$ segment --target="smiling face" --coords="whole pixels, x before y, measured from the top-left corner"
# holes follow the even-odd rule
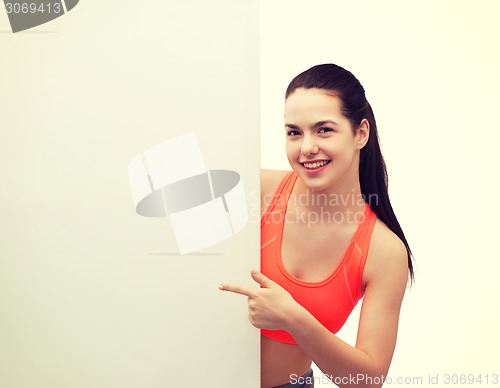
[[[298,88],[287,97],[285,105],[286,152],[290,165],[308,188],[318,191],[332,190],[349,192],[359,184],[358,168],[359,164],[359,151],[367,143],[369,132],[369,126],[366,120],[362,121],[359,128],[355,132],[349,120],[342,112],[342,100],[325,90]]]

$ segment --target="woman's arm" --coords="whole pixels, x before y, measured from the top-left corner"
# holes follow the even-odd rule
[[[296,309],[287,322],[285,329],[290,332],[300,346],[313,360],[318,367],[328,376],[342,382],[341,386],[381,386],[390,366],[396,342],[400,309],[408,280],[407,253],[405,247],[399,239],[391,238],[391,242],[385,240],[375,243],[365,269],[365,276],[369,278],[366,287],[361,312],[357,339],[355,348],[349,345],[323,327],[313,316],[303,309]]]

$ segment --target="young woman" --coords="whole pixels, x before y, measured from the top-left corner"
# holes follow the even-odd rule
[[[261,387],[312,387],[314,383],[311,368],[311,360],[338,386],[381,386],[388,371],[395,347],[400,309],[409,277],[413,279],[411,251],[389,201],[386,169],[380,150],[375,119],[361,83],[349,72],[335,64],[317,65],[300,74],[292,80],[285,93],[285,117],[286,151],[292,171],[262,171],[261,271],[252,271],[251,275],[257,284],[255,288],[228,284],[221,285],[220,289],[248,296],[249,321],[261,331]],[[342,341],[335,334],[342,326],[361,297],[363,300],[355,348]]]

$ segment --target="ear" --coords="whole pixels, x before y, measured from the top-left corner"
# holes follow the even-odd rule
[[[355,139],[357,147],[357,149],[361,149],[365,146],[368,141],[370,134],[370,125],[367,119],[363,119],[360,124],[356,131]]]

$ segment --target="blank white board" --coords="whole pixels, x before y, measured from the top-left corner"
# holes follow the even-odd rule
[[[26,31],[13,33],[6,14],[0,7],[0,85],[0,317],[0,386],[9,388],[210,387],[255,387],[259,385],[259,332],[248,323],[245,299],[218,291],[219,282],[250,282],[249,269],[259,266],[259,226],[256,214],[259,183],[259,80],[258,3],[251,1],[163,1],[147,2],[114,0],[103,2],[81,1],[69,13]],[[220,204],[231,207],[237,197],[238,205],[220,217],[233,217],[230,234],[204,244],[181,254],[170,214],[163,217],[146,217],[136,213],[128,167],[134,157],[159,144],[190,133],[195,134],[205,168],[211,171],[231,171],[239,175],[238,193],[230,195],[211,193]],[[177,171],[186,171],[195,157],[191,148],[177,147],[173,167]]]

